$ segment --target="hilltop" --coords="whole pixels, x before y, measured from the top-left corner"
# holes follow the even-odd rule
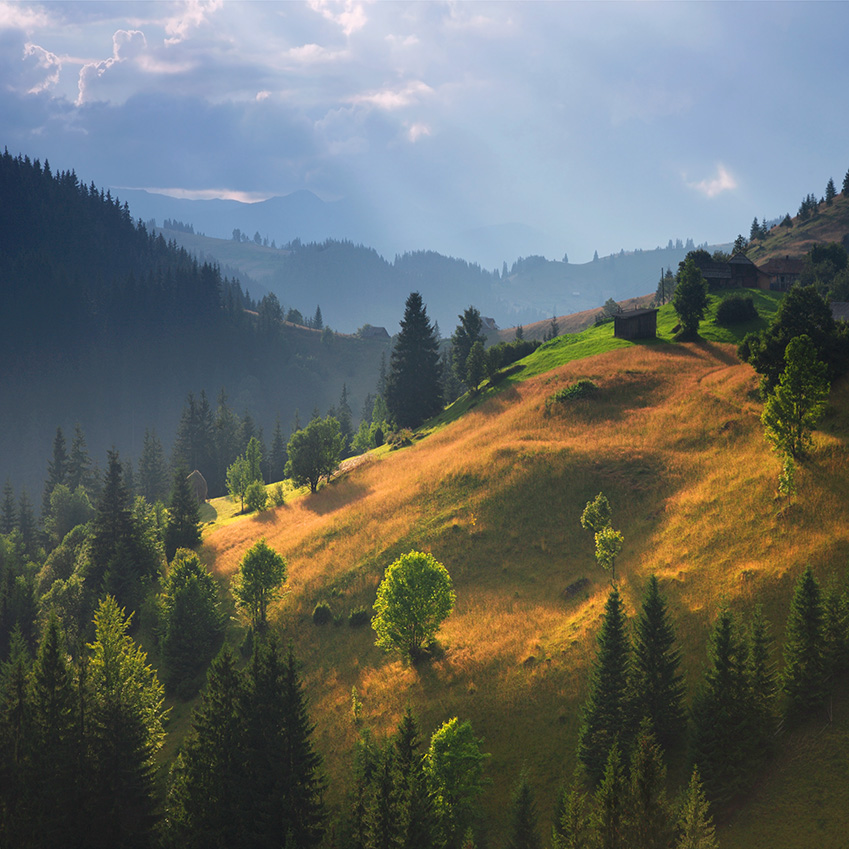
[[[658,341],[636,345],[612,339],[610,324],[548,343],[524,362],[524,372],[456,418],[404,450],[376,454],[311,497],[294,500],[278,510],[212,530],[204,540],[203,558],[223,581],[231,577],[243,553],[261,535],[289,560],[289,594],[277,611],[277,624],[304,662],[318,745],[326,759],[333,807],[341,805],[357,731],[351,720],[351,687],[359,691],[365,725],[381,735],[391,730],[409,703],[427,732],[452,715],[470,719],[492,757],[488,773],[493,782],[484,802],[494,839],[504,834],[510,792],[523,765],[527,767],[546,823],[558,786],[572,776],[578,719],[608,579],[593,562],[592,542],[577,520],[586,501],[602,489],[609,498],[626,545],[617,565],[628,610],[634,613],[648,575],[655,572],[668,596],[684,651],[684,665],[690,696],[703,668],[708,627],[722,601],[745,613],[761,603],[780,646],[793,581],[808,562],[822,579],[841,574],[849,554],[849,486],[844,473],[849,455],[849,386],[845,380],[833,388],[830,415],[816,436],[814,457],[798,470],[799,496],[790,508],[775,500],[779,463],[763,439],[756,373],[736,359],[733,336],[704,324],[704,340],[681,345],[670,342],[674,318],[668,306],[661,310]],[[343,623],[350,610],[372,604],[377,584],[387,563],[413,548],[432,552],[451,572],[457,594],[457,607],[439,634],[445,654],[416,669],[375,648],[371,630],[312,625],[311,612],[317,601],[326,599]],[[819,846],[841,846],[849,821],[849,808],[837,791],[814,812],[802,813],[788,806],[787,787],[802,779],[813,795],[824,795],[839,771],[839,761],[813,766],[811,759],[823,748],[805,733],[790,737],[741,811],[723,814],[721,846],[776,846],[776,836],[816,830]],[[547,415],[546,402],[559,388],[586,377],[602,390],[588,403]],[[778,296],[755,292],[762,316],[775,308]],[[841,724],[828,732],[833,742],[846,738]]]

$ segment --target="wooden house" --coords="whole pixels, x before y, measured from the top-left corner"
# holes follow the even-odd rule
[[[658,309],[635,309],[622,312],[614,316],[614,337],[630,340],[656,338],[657,315]]]
[[[759,277],[758,288],[775,291],[787,291],[799,280],[805,267],[805,260],[787,256],[783,258],[772,258],[758,267]]]

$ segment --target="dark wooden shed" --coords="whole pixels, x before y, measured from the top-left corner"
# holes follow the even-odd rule
[[[657,309],[635,309],[622,312],[614,316],[614,337],[631,340],[652,338],[656,338]]]

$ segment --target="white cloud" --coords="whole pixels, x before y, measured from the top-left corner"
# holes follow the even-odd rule
[[[30,32],[38,28],[46,26],[49,22],[48,16],[40,9],[18,3],[0,2],[0,29],[17,29]]]
[[[34,65],[33,71],[37,78],[27,90],[31,94],[40,93],[58,84],[62,64],[60,59],[53,53],[35,44],[27,43],[24,50],[24,60],[31,60]]]
[[[204,23],[208,15],[223,7],[223,0],[187,0],[181,13],[170,18],[165,23],[165,30],[167,37],[165,41],[167,45],[178,44],[186,39],[190,30],[198,28]]]
[[[314,64],[334,62],[347,57],[348,55],[347,51],[337,51],[329,50],[315,43],[312,43],[289,49],[286,54],[287,57],[303,64]]]
[[[407,126],[407,136],[410,142],[414,143],[423,137],[427,137],[432,135],[432,130],[428,125],[419,122]]]
[[[354,32],[361,30],[368,21],[365,13],[364,4],[355,0],[309,0],[310,8],[319,13],[326,19],[331,21],[339,26],[347,37]]]
[[[88,99],[90,87],[103,77],[113,66],[140,58],[147,45],[146,39],[143,33],[137,30],[118,30],[113,35],[113,55],[108,59],[100,61],[85,63],[81,69],[79,74],[77,106],[82,105]]]
[[[219,188],[215,188],[199,190],[171,187],[166,188],[160,187],[134,187],[120,186],[116,189],[142,190],[154,194],[159,194],[178,199],[205,200],[216,199],[234,200],[244,203],[255,203],[267,200],[273,195],[269,193],[250,192]]]
[[[736,189],[738,184],[736,180],[720,162],[717,167],[716,176],[696,182],[687,182],[688,186],[703,194],[709,198],[713,198],[724,192]]]
[[[432,94],[434,90],[424,82],[418,81],[409,82],[405,87],[398,89],[385,89],[367,94],[357,95],[350,99],[352,103],[360,105],[369,105],[389,111],[405,107],[425,96]]]

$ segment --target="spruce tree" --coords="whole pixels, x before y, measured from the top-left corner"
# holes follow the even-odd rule
[[[155,673],[146,663],[146,655],[128,634],[129,620],[112,597],[108,596],[101,603],[95,615],[95,641],[89,646],[90,656],[87,681],[86,740],[91,760],[90,768],[85,776],[89,818],[86,829],[91,849],[112,849],[119,846],[144,846],[149,839],[156,822],[155,756],[164,739],[163,691]]]
[[[627,846],[631,849],[665,849],[669,845],[672,829],[671,811],[666,798],[666,769],[663,759],[663,751],[652,730],[650,721],[646,719],[642,724],[631,755],[629,785],[626,810],[627,832]]]
[[[512,820],[506,849],[542,849],[542,842],[539,835],[537,808],[532,788],[527,778],[527,774],[523,772],[521,776],[513,798]]]
[[[841,593],[836,583],[831,581],[823,595],[823,621],[824,658],[827,675],[831,684],[835,677],[846,671],[849,664],[849,609],[847,596],[845,592]]]
[[[169,475],[162,445],[154,430],[145,430],[142,452],[138,462],[138,493],[151,504],[164,501],[168,497],[169,485]]]
[[[782,677],[782,688],[787,698],[786,716],[791,719],[797,719],[822,705],[827,693],[827,674],[823,634],[823,610],[820,586],[809,565],[797,581],[787,622],[784,652],[784,669]]]
[[[849,171],[849,169],[844,177],[842,187],[842,192],[844,196],[849,196]]]
[[[715,830],[709,810],[709,803],[703,791],[699,774],[698,767],[694,767],[684,799],[678,823],[678,839],[675,845],[675,849],[718,849],[718,843],[716,839]]]
[[[25,488],[21,493],[18,503],[18,528],[20,532],[25,555],[32,560],[36,560],[38,556],[39,540],[39,535],[37,523],[33,507]]]
[[[478,342],[485,346],[486,338],[483,333],[483,325],[480,312],[474,306],[470,306],[458,317],[461,322],[457,326],[451,339],[451,359],[454,372],[461,382],[466,383],[468,374],[467,361],[473,345]]]
[[[50,515],[50,496],[57,485],[65,484],[68,471],[68,458],[65,439],[61,427],[58,427],[54,439],[52,456],[48,464],[47,475],[42,500],[42,523]]]
[[[38,776],[33,801],[33,819],[38,833],[37,844],[45,846],[73,846],[82,835],[78,834],[78,816],[82,801],[77,787],[82,754],[78,694],[73,671],[66,652],[63,632],[56,616],[51,615],[47,623],[32,670],[31,682],[32,762],[34,775]]]
[[[0,534],[7,535],[11,533],[17,526],[17,507],[13,488],[11,483],[8,478],[4,486],[3,495],[2,507],[0,507]]]
[[[777,680],[775,664],[772,658],[772,639],[768,623],[759,604],[755,609],[749,631],[749,646],[748,650],[749,678],[753,711],[749,721],[752,736],[758,743],[753,747],[756,755],[760,752],[762,757],[768,754],[773,745],[776,728],[776,704]]]
[[[588,821],[585,810],[586,806],[586,798],[576,782],[569,788],[564,788],[556,806],[552,831],[551,845],[552,849],[588,849],[589,843]]]
[[[652,732],[666,748],[681,740],[685,727],[684,698],[684,682],[679,670],[681,656],[664,597],[661,593],[656,575],[650,575],[641,610],[634,627],[633,676],[632,680],[633,698],[638,712],[650,720]]]
[[[826,188],[825,193],[825,198],[826,206],[831,206],[836,195],[836,189],[833,178],[829,178]]]
[[[428,790],[424,770],[421,738],[417,721],[408,706],[397,729],[395,738],[396,758],[400,782],[403,826],[402,846],[406,849],[416,849],[420,846],[430,846],[434,840],[433,813],[433,802]]]
[[[442,409],[440,385],[438,344],[433,326],[428,317],[420,293],[412,292],[407,299],[400,331],[391,355],[390,370],[387,380],[385,398],[391,415],[399,427],[415,428]]]
[[[177,550],[181,548],[192,549],[199,545],[201,538],[199,506],[197,498],[188,480],[188,473],[185,467],[181,467],[175,472],[166,525],[164,533],[165,553],[169,561],[173,558]]]
[[[373,781],[371,797],[366,812],[365,823],[366,845],[367,849],[401,849],[404,845],[403,801],[400,792],[394,747],[388,742],[380,751]]]
[[[167,820],[173,845],[197,849],[247,849],[251,845],[245,824],[251,813],[251,800],[247,794],[244,757],[243,678],[230,651],[225,647],[209,668],[206,687],[199,706],[192,715],[192,729],[172,770],[172,781],[167,803]]]
[[[282,481],[284,477],[287,458],[286,445],[286,441],[283,436],[280,420],[278,415],[272,440],[269,458],[269,478],[271,483]]]
[[[214,472],[211,478],[207,478],[211,494],[220,495],[226,492],[226,474],[229,467],[236,459],[242,451],[240,439],[240,423],[238,417],[228,405],[226,394],[223,389],[219,393],[214,421],[214,451],[215,455]]]
[[[729,609],[723,607],[713,628],[708,649],[709,663],[701,689],[697,692],[693,705],[692,758],[704,779],[705,788],[709,796],[717,800],[728,800],[745,785],[746,778],[755,754],[754,748],[757,744],[750,732],[753,713],[752,694],[747,672],[748,660],[745,642]]]
[[[70,490],[74,491],[78,486],[82,486],[92,499],[95,494],[95,482],[91,459],[88,453],[85,437],[81,426],[78,422],[75,426],[75,432],[70,451],[67,468],[67,478],[66,482]]]
[[[625,831],[626,802],[627,788],[619,745],[614,742],[608,753],[602,778],[595,794],[595,808],[591,820],[592,827],[596,837],[596,844],[599,849],[625,849],[629,846]]]
[[[631,659],[631,649],[625,612],[618,590],[614,585],[609,594],[597,642],[598,646],[591,677],[589,694],[583,710],[578,745],[578,756],[594,785],[602,778],[610,749],[618,739],[624,747],[628,742],[628,724],[630,713],[628,685]]]

